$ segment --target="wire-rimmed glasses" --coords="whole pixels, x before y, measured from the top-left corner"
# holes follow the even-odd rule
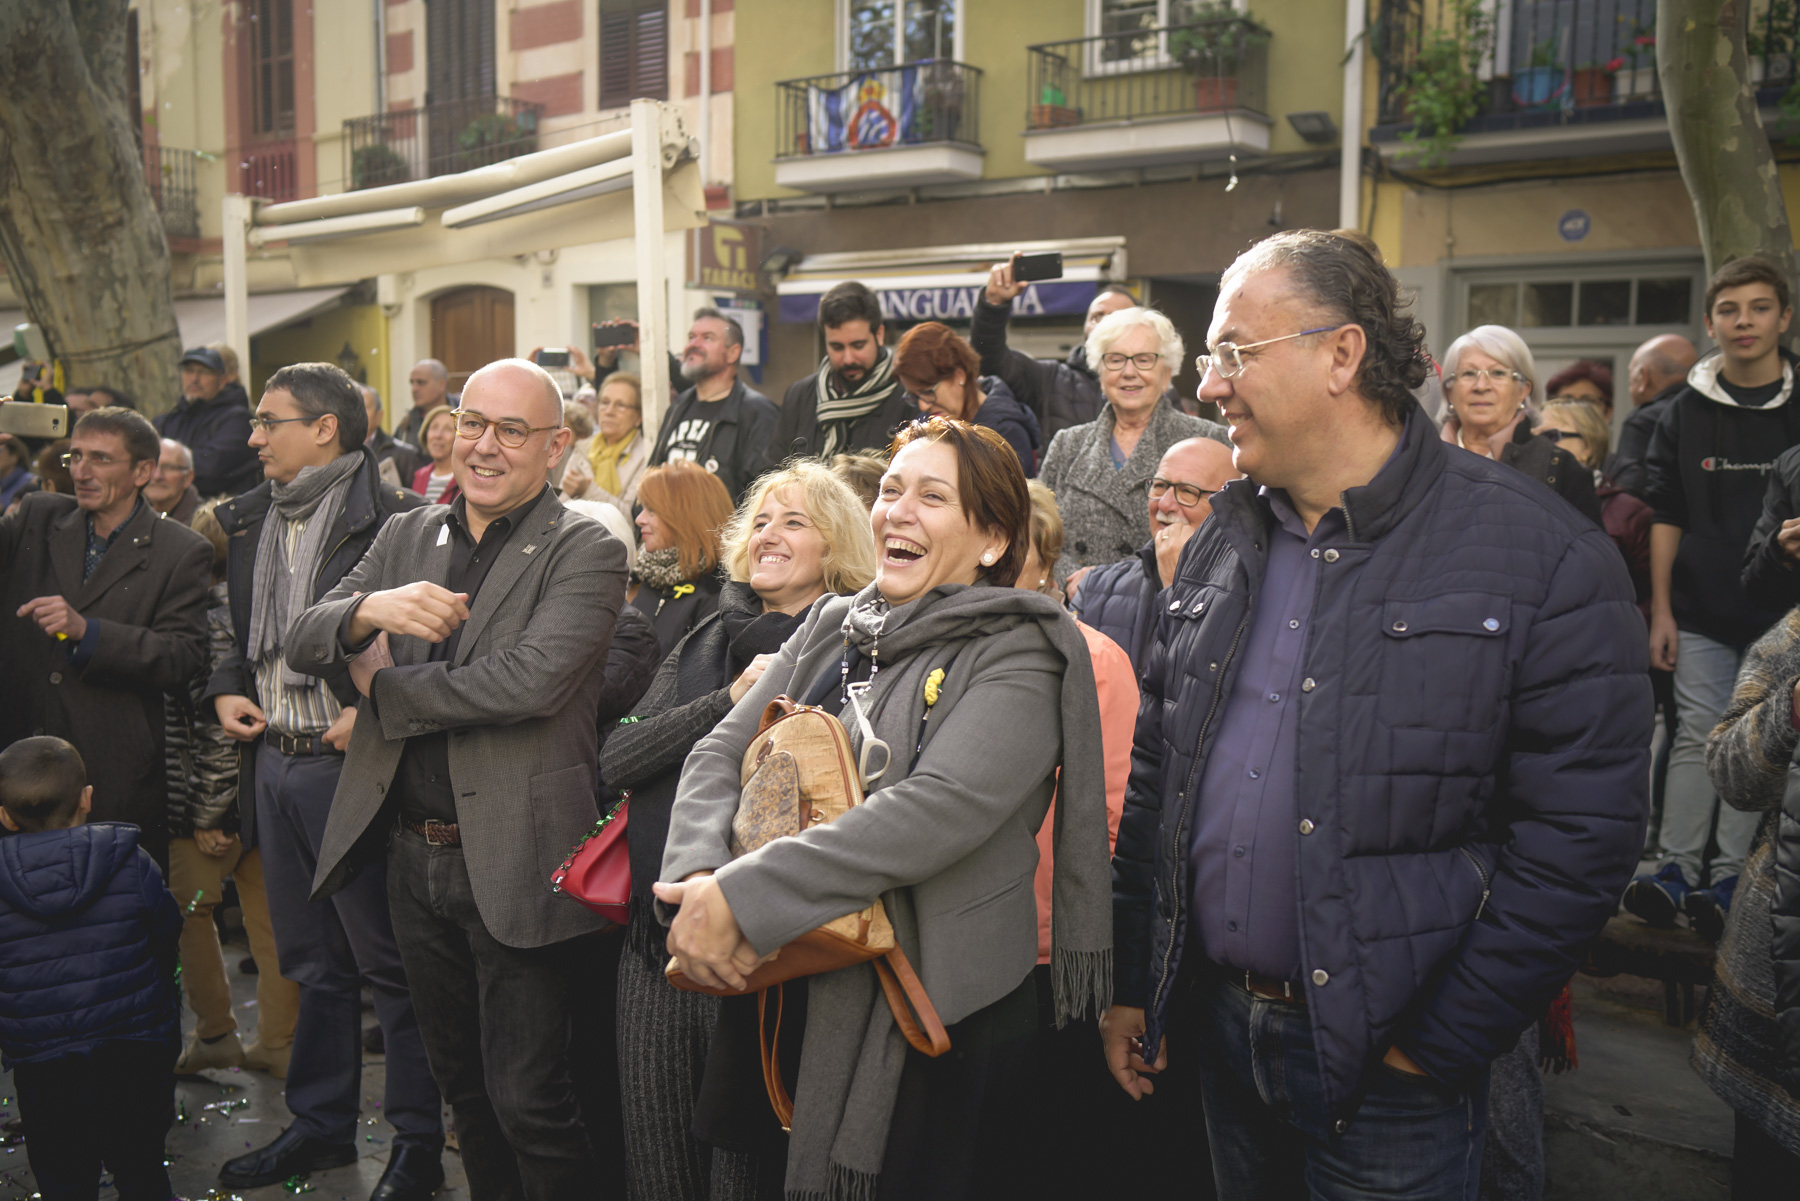
[[[1228,379],[1237,378],[1244,369],[1243,352],[1254,350],[1273,344],[1313,334],[1331,331],[1342,327],[1335,325],[1309,329],[1290,334],[1246,344],[1222,341],[1213,346],[1210,353],[1199,355],[1195,361],[1196,368],[1203,379],[1209,371],[1216,371],[1221,378]]]

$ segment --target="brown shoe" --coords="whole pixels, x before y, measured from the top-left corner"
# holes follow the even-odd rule
[[[210,1043],[201,1041],[197,1035],[190,1036],[174,1068],[175,1076],[195,1076],[204,1070],[237,1068],[245,1063],[245,1051],[236,1033],[230,1033]]]
[[[243,1048],[242,1067],[267,1072],[273,1079],[286,1080],[292,1044],[272,1050],[265,1050],[257,1040],[253,1040]]]

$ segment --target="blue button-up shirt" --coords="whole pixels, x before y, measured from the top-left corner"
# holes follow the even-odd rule
[[[1346,535],[1343,510],[1329,510],[1310,535],[1282,493],[1264,488],[1259,495],[1275,516],[1264,578],[1199,788],[1190,854],[1194,927],[1206,957],[1213,962],[1285,980],[1301,979],[1297,905],[1295,772],[1297,711],[1304,647],[1311,622],[1321,550]]]

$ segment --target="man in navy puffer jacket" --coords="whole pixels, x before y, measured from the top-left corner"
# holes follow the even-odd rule
[[[122,1201],[167,1201],[172,1191],[164,1163],[164,1140],[173,1118],[173,1066],[180,1044],[174,973],[182,917],[154,861],[138,845],[138,828],[120,823],[85,824],[92,794],[80,755],[63,739],[33,736],[0,751],[0,821],[17,836],[0,838],[0,1050],[14,1078],[32,1171],[45,1201],[95,1197],[103,1163],[112,1172]]]
[[[1411,396],[1423,373],[1422,330],[1402,309],[1395,280],[1361,247],[1321,231],[1289,231],[1262,242],[1224,274],[1200,394],[1220,406],[1245,475],[1213,500],[1213,517],[1189,542],[1161,605],[1145,669],[1131,774],[1115,856],[1115,1004],[1102,1025],[1109,1066],[1128,1094],[1142,1095],[1170,1053],[1198,1060],[1219,1196],[1474,1198],[1480,1176],[1489,1067],[1550,1004],[1607,918],[1643,844],[1652,713],[1645,644],[1623,563],[1607,537],[1558,496],[1517,472],[1444,443]],[[1175,1005],[1192,1020],[1190,1040],[1168,1049],[1163,1038]]]

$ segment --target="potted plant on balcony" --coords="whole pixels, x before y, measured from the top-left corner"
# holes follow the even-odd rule
[[[1440,24],[1424,31],[1410,68],[1399,90],[1402,112],[1413,126],[1399,136],[1410,147],[1405,153],[1427,166],[1443,166],[1459,143],[1461,129],[1479,113],[1486,89],[1478,73],[1492,41],[1492,21],[1479,0],[1445,0]]]
[[[410,169],[405,159],[388,145],[377,143],[357,148],[352,155],[352,191],[405,182],[410,180]]]
[[[1574,104],[1578,108],[1610,103],[1613,95],[1615,75],[1624,64],[1624,56],[1617,56],[1605,63],[1588,63],[1574,69],[1571,76],[1571,90]]]
[[[535,149],[536,112],[528,109],[516,115],[501,113],[485,113],[476,117],[458,133],[457,144],[464,170],[511,159]]]
[[[1168,35],[1169,52],[1195,79],[1196,108],[1203,112],[1222,111],[1236,106],[1239,70],[1244,59],[1252,48],[1266,44],[1270,39],[1269,31],[1226,3],[1207,0],[1189,9],[1190,23],[1173,30]]]
[[[1513,97],[1518,106],[1529,108],[1547,106],[1558,100],[1563,93],[1563,70],[1559,51],[1560,35],[1554,34],[1535,44],[1526,65],[1516,70],[1513,76]]]
[[[1621,100],[1655,97],[1660,90],[1656,76],[1656,38],[1654,22],[1633,21],[1623,48],[1623,57],[1629,68],[1619,72],[1614,78],[1614,93]],[[1621,23],[1628,18],[1620,16]]]

